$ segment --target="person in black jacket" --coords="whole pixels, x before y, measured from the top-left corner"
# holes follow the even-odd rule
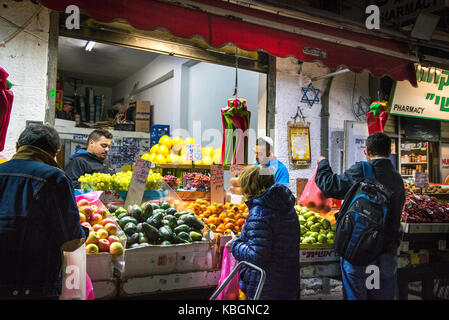
[[[107,160],[107,155],[111,144],[111,140],[113,136],[110,132],[104,129],[95,129],[88,137],[88,145],[87,149],[81,149],[70,156],[71,160],[66,167],[65,171],[67,175],[72,182],[74,189],[81,189],[81,184],[78,180],[82,175],[89,174],[98,173],[115,174],[115,170],[110,166]]]
[[[266,273],[266,279],[260,296],[260,300],[291,299],[297,298],[299,286],[299,255],[300,227],[298,218],[294,208],[295,198],[291,191],[284,184],[274,182],[273,169],[261,165],[247,167],[241,174],[239,179],[243,194],[248,199],[247,204],[249,213],[240,235],[226,244],[231,247],[232,253],[236,260],[249,262],[263,269]],[[240,278],[239,286],[248,299],[253,299],[260,280],[260,272],[244,264],[239,274]]]
[[[399,246],[400,232],[400,221],[405,201],[405,191],[402,176],[395,170],[389,157],[391,152],[391,140],[385,133],[377,132],[367,137],[365,152],[367,159],[373,168],[376,179],[393,193],[391,203],[387,214],[385,226],[385,242],[384,253],[380,257],[378,263],[380,274],[380,289],[367,290],[365,279],[370,275],[366,273],[366,267],[353,266],[348,261],[341,259],[341,267],[345,298],[361,300],[368,299],[383,299],[387,300],[394,299],[397,267],[397,251]],[[318,160],[318,167],[315,182],[326,198],[343,199],[353,184],[363,178],[363,171],[361,161],[355,164],[341,175],[334,174],[327,159],[321,156]]]

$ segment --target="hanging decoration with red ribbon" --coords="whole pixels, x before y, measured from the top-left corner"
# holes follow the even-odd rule
[[[370,109],[371,111],[366,114],[367,123],[368,127],[368,131],[370,135],[376,132],[384,132],[385,125],[388,119],[389,114],[387,109],[388,103],[387,101],[376,101],[370,104]]]

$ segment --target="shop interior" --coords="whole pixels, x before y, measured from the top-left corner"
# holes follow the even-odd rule
[[[114,130],[143,131],[134,126],[111,127],[110,124],[128,97],[132,96],[130,107],[125,114],[127,122],[132,124],[136,117],[132,101],[149,101],[151,108],[149,120],[150,125],[170,125],[170,136],[192,137],[204,147],[221,148],[223,127],[220,110],[225,107],[228,99],[234,98],[237,71],[238,87],[238,98],[246,100],[248,109],[251,113],[250,128],[255,131],[265,129],[267,74],[190,59],[188,59],[120,46],[60,36],[58,52],[58,81],[56,97],[56,118],[57,125],[88,128],[103,127]],[[84,145],[81,141],[71,149],[71,153]],[[253,149],[249,148],[249,162],[254,158]]]

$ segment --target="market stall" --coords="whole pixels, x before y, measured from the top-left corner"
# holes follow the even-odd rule
[[[409,293],[420,296],[424,299],[449,299],[449,256],[447,248],[447,242],[449,238],[449,185],[441,185],[431,184],[426,188],[417,188],[414,183],[406,182],[407,196],[401,223],[402,238],[398,256],[403,259],[398,270],[398,279],[399,299],[406,300]],[[417,289],[413,290],[411,283],[418,282]]]
[[[186,139],[180,143],[164,134],[148,153],[141,155],[129,169],[113,175],[97,173],[80,177],[82,190],[77,190],[80,210],[80,222],[92,231],[86,243],[87,261],[87,273],[91,277],[97,298],[127,297],[157,293],[216,287],[219,281],[221,258],[224,246],[231,238],[231,234],[239,235],[248,213],[247,208],[238,194],[228,194],[234,203],[226,202],[226,193],[224,187],[224,170],[232,177],[243,169],[243,165],[221,165],[221,152],[216,160],[217,164],[210,164],[214,152],[213,148],[200,148],[200,160],[194,160],[193,148],[194,140]],[[114,235],[103,233],[108,222],[114,222],[118,230],[122,233],[123,245],[123,259],[118,263],[114,259],[114,253],[104,247],[104,243],[113,241]],[[95,204],[104,208],[102,219],[95,213],[97,209],[85,208]],[[189,164],[178,162],[178,158],[192,159]],[[178,143],[183,145],[175,152]],[[91,200],[88,204],[84,198]],[[163,154],[168,150],[169,155]]]

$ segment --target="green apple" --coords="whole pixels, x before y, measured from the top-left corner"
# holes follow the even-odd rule
[[[86,250],[86,254],[97,254],[99,252],[99,248],[98,247],[96,244],[88,244],[85,249]]]

